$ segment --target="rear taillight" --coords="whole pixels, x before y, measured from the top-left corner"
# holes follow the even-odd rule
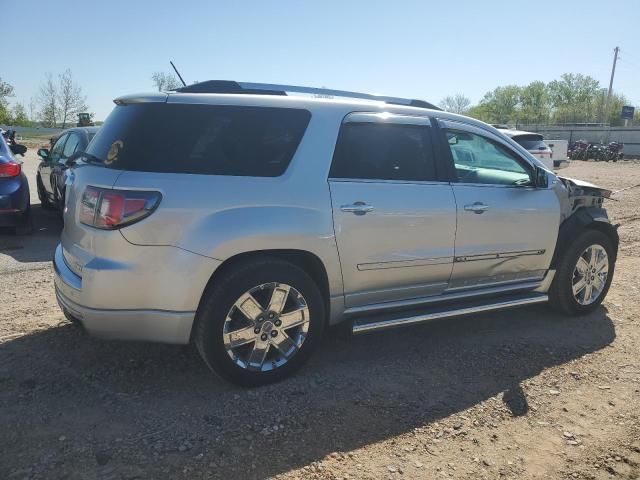
[[[81,223],[98,228],[108,230],[121,228],[141,220],[151,214],[158,206],[162,197],[159,192],[145,191],[115,190],[88,186],[83,193],[80,207],[79,218]]]
[[[19,175],[21,171],[21,164],[16,162],[11,161],[6,163],[0,163],[0,178],[9,177],[15,177]]]

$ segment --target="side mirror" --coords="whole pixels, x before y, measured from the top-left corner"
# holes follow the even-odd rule
[[[538,167],[536,167],[535,174],[535,186],[538,188],[547,188],[548,186],[548,173],[545,169]]]
[[[45,148],[41,148],[37,151],[37,155],[46,160],[49,156],[49,150]]]

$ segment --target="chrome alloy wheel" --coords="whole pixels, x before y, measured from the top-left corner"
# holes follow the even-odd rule
[[[582,305],[589,305],[597,300],[605,287],[608,275],[609,263],[607,252],[601,245],[595,244],[586,248],[578,259],[577,263],[574,270],[572,280],[572,288],[574,297],[577,302]]]
[[[229,310],[223,328],[223,340],[226,351],[232,360],[242,368],[254,371],[270,371],[287,363],[298,351],[304,342],[309,328],[309,310],[306,301],[300,292],[288,285],[274,282],[256,286],[242,295]]]

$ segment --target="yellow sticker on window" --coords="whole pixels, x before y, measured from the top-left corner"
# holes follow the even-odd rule
[[[111,146],[107,154],[107,157],[104,163],[108,165],[116,161],[124,145],[124,142],[120,140],[116,140]]]

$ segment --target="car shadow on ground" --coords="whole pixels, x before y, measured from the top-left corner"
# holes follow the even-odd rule
[[[33,232],[28,235],[16,235],[13,228],[4,227],[0,229],[0,254],[4,254],[14,258],[16,262],[23,263],[50,261],[53,257],[56,246],[59,242],[60,235],[63,225],[60,213],[54,210],[49,210],[43,209],[39,203],[31,204],[31,212],[33,227]]]
[[[101,452],[106,452],[110,471],[123,476],[142,475],[146,478],[169,477],[191,471],[190,477],[267,478],[316,461],[335,451],[350,451],[430,424],[501,394],[505,415],[526,415],[530,404],[520,384],[550,367],[566,363],[608,346],[615,338],[614,326],[603,307],[584,317],[566,317],[551,313],[542,306],[433,322],[420,326],[350,338],[330,333],[303,371],[281,383],[256,389],[240,389],[213,377],[188,347],[102,341],[89,338],[78,328],[62,322],[59,326],[0,343],[0,433],[0,450],[7,473],[48,456],[60,459],[48,473],[65,474],[99,468]]]

